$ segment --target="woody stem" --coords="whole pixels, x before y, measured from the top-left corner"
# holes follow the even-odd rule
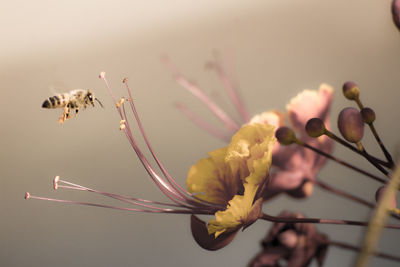
[[[263,213],[260,218],[261,219],[272,222],[291,223],[304,223],[325,224],[330,224],[347,225],[364,226],[368,226],[369,223],[367,222],[348,220],[329,219],[307,218],[289,218],[285,217],[273,216]],[[400,225],[388,224],[387,224],[382,227],[386,228],[395,229],[400,229]]]
[[[327,244],[341,248],[346,249],[352,250],[358,252],[360,252],[362,248],[355,246],[342,242],[329,240],[328,242],[327,240]],[[379,257],[396,261],[399,261],[400,263],[400,257],[384,253],[379,252],[375,252],[374,255],[377,257]]]
[[[386,181],[383,179],[370,173],[359,168],[346,162],[341,160],[310,145],[299,140],[297,140],[296,144],[300,145],[311,150],[312,150],[317,153],[332,160],[351,169],[361,173],[371,178],[384,184],[386,184]]]

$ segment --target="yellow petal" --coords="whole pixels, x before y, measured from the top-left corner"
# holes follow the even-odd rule
[[[276,140],[274,136],[274,126],[267,124],[254,123],[243,126],[232,138],[231,142],[228,147],[225,160],[230,166],[232,173],[238,173],[243,182],[253,183],[259,185],[268,175],[269,170],[272,158],[272,152],[273,146]]]
[[[258,123],[263,124],[269,124],[275,126],[276,129],[284,124],[284,113],[281,112],[276,110],[272,110],[274,111],[269,111],[258,114],[252,117],[249,123],[250,124]]]
[[[225,147],[208,153],[210,157],[199,160],[196,164],[191,167],[188,173],[186,182],[188,191],[196,195],[200,199],[213,203],[226,205],[228,201],[232,199],[234,195],[243,190],[241,181],[237,175],[233,175],[229,167],[225,162],[225,157],[227,148]]]
[[[251,184],[245,184],[244,186],[245,188],[244,195],[235,195],[233,199],[229,203],[226,210],[216,212],[215,216],[216,218],[209,221],[208,226],[208,233],[213,234],[217,237],[224,232],[236,231],[239,227],[251,224],[253,222],[258,218],[258,213],[255,217],[253,211],[255,208],[259,214],[261,210],[261,205],[258,201],[256,206],[253,206],[254,199],[258,186]]]

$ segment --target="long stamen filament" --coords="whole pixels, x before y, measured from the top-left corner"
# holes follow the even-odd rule
[[[169,174],[161,163],[158,158],[155,154],[153,149],[149,141],[145,132],[142,124],[135,107],[132,96],[131,91],[126,80],[124,80],[130,99],[129,100],[130,105],[135,118],[138,125],[141,133],[149,150],[160,169],[164,176],[171,185],[171,186],[175,186],[185,193],[190,196],[190,193],[188,192],[179,185]],[[188,200],[190,200],[182,194],[180,194],[184,197]],[[175,190],[179,193],[181,192],[177,190]]]
[[[199,210],[199,211],[186,210],[164,209],[158,210],[142,209],[130,208],[113,206],[109,205],[100,204],[96,203],[84,202],[68,200],[65,200],[50,198],[35,196],[28,193],[26,194],[30,195],[26,199],[34,199],[50,201],[57,202],[73,204],[98,207],[114,209],[118,210],[131,211],[139,212],[154,213],[166,213],[187,214],[201,214],[212,215],[208,212]]]
[[[175,105],[177,109],[178,109],[200,128],[207,132],[211,135],[225,142],[229,142],[230,138],[230,136],[229,136],[199,117],[192,111],[182,103],[176,103]]]
[[[169,60],[167,57],[163,57],[162,60],[170,71],[172,72],[173,76],[177,83],[187,90],[200,100],[225,126],[230,132],[234,133],[240,128],[238,124],[231,118],[216,104],[198,87],[192,83],[182,76],[176,68]]]
[[[144,201],[141,199],[139,199],[127,196],[116,194],[111,193],[103,192],[93,189],[85,187],[66,186],[62,185],[58,185],[58,188],[70,189],[74,190],[78,190],[90,192],[98,194],[118,200],[127,203],[144,207],[152,209],[160,209],[162,208],[146,204],[140,202],[150,203],[160,205],[168,206],[181,207],[180,205],[176,205],[168,203],[149,201],[148,200]],[[68,184],[68,182],[61,180],[60,179],[59,183],[64,183]]]
[[[242,123],[247,123],[250,119],[250,117],[246,107],[245,106],[238,95],[237,91],[236,91],[234,86],[231,81],[227,76],[223,68],[219,62],[211,62],[212,66],[215,70],[225,89],[232,103],[236,108],[236,109],[241,117],[242,121]]]

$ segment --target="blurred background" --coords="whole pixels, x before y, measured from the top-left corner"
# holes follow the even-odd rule
[[[192,240],[189,224],[189,216],[135,213],[33,200],[23,200],[24,193],[56,198],[113,204],[88,193],[52,189],[52,179],[56,174],[72,182],[101,190],[154,200],[166,200],[149,178],[119,128],[119,118],[102,81],[97,78],[100,71],[106,71],[109,81],[117,96],[125,95],[122,79],[128,77],[142,121],[157,154],[169,172],[184,186],[188,168],[213,149],[226,145],[198,128],[174,107],[175,101],[184,102],[205,119],[219,125],[216,120],[200,102],[174,82],[170,73],[160,61],[160,55],[167,54],[183,73],[212,95],[219,94],[223,106],[233,112],[216,74],[204,67],[216,51],[231,53],[242,96],[252,115],[275,108],[283,110],[290,99],[303,89],[317,89],[320,83],[329,83],[336,89],[332,112],[333,130],[338,133],[335,123],[337,115],[343,107],[355,105],[342,97],[341,86],[346,80],[354,80],[360,85],[363,103],[377,112],[376,126],[389,150],[394,151],[399,139],[398,109],[400,77],[400,36],[391,19],[390,0],[338,0],[334,1],[304,0],[241,1],[237,0],[167,1],[10,1],[3,3],[0,13],[1,40],[0,45],[1,118],[0,191],[0,266],[245,266],[261,248],[260,243],[271,225],[261,220],[239,234],[229,246],[217,252],[204,251]],[[282,196],[264,204],[264,212],[275,215],[283,210],[300,211],[309,217],[361,220],[368,220],[370,209],[317,189],[311,197],[301,201]],[[77,88],[92,89],[105,106],[86,109],[75,118],[59,125],[57,121],[63,110],[45,110],[40,106],[47,97]],[[371,201],[379,184],[331,162],[319,173],[322,180]],[[318,229],[328,234],[332,239],[345,241],[355,245],[361,244],[364,229],[359,227],[319,225]],[[330,247],[325,266],[352,266],[357,255],[353,252]],[[398,254],[399,231],[385,230],[378,248],[388,253]],[[346,150],[336,145],[334,155],[375,172],[365,161]],[[367,134],[364,142],[369,152],[381,155],[371,135]],[[391,261],[374,259],[373,266],[397,266]],[[134,132],[145,151],[139,132]]]

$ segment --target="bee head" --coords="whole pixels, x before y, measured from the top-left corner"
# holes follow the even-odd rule
[[[94,108],[94,101],[97,101],[100,105],[103,109],[104,108],[101,102],[96,98],[91,90],[88,90],[86,97],[87,99]]]
[[[89,103],[93,106],[94,106],[94,96],[93,91],[92,93],[89,89],[86,96],[86,97]]]

